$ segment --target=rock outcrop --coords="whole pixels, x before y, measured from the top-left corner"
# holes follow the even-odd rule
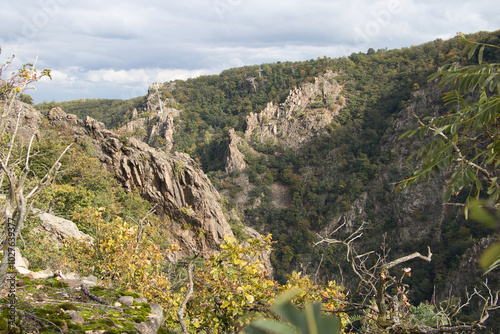
[[[90,243],[93,243],[93,238],[90,236],[80,231],[75,223],[66,219],[55,216],[51,214],[34,209],[33,211],[40,220],[41,227],[49,233],[54,236],[54,242],[59,243],[62,241],[72,239],[82,240],[86,240]]]
[[[2,119],[1,126],[3,127],[0,131],[5,131],[12,134],[17,125],[17,137],[24,141],[29,141],[32,135],[39,136],[39,125],[43,116],[31,105],[15,100],[10,109],[4,106],[5,101],[0,101],[0,112]],[[19,115],[19,123],[17,123],[17,115]]]
[[[228,152],[226,158],[226,167],[225,169],[228,174],[234,171],[243,171],[246,167],[246,163],[244,159],[244,154],[240,150],[239,146],[243,144],[243,140],[237,135],[234,129],[229,129],[229,141]]]
[[[129,146],[123,146],[117,138],[108,136],[101,144],[102,153],[100,158],[115,174],[126,190],[139,189],[145,198],[159,205],[159,211],[168,216],[172,224],[171,233],[183,244],[201,251],[215,250],[224,237],[232,235],[230,227],[227,223],[218,200],[220,196],[205,174],[187,154],[175,152],[167,156],[164,152],[151,148],[146,144],[131,137]]]
[[[136,108],[132,112],[133,119],[118,130],[120,133],[137,138],[155,147],[160,147],[168,151],[172,150],[174,142],[173,136],[175,131],[174,124],[174,117],[178,117],[181,111],[170,106],[176,101],[172,98],[165,98],[162,92],[173,88],[176,84],[170,84],[166,86],[160,83],[154,83],[149,87],[145,104],[140,113]]]
[[[125,139],[117,134],[106,129],[104,124],[88,117],[83,121],[77,119],[75,124],[73,115],[62,114],[58,112],[59,116],[51,121],[55,126],[67,128],[75,134],[77,141],[82,136],[88,136],[93,139],[98,157],[105,167],[113,172],[126,190],[138,189],[144,197],[157,205],[157,211],[170,221],[171,242],[179,244],[183,249],[172,260],[195,250],[207,255],[218,250],[218,246],[225,236],[234,236],[226,220],[219,202],[219,194],[208,178],[192,159],[186,154],[174,152],[168,154],[134,138]]]
[[[144,141],[150,145],[154,145],[156,147],[160,147],[168,151],[172,150],[174,142],[173,135],[175,130],[174,127],[174,117],[179,115],[180,111],[174,108],[164,108],[164,113],[158,113],[156,111],[153,115],[137,118],[129,122],[117,131],[123,133],[129,136],[133,136]]]
[[[345,103],[341,95],[342,86],[335,80],[336,74],[328,70],[324,75],[316,78],[314,83],[308,83],[291,91],[285,102],[276,106],[271,102],[259,113],[250,113],[246,120],[247,128],[244,137],[248,140],[254,136],[264,143],[271,141],[275,143],[280,142],[285,146],[297,150],[305,143],[321,133],[327,125],[329,125]]]
[[[157,333],[160,327],[164,320],[163,317],[163,309],[160,304],[152,303],[150,305],[151,310],[151,314],[149,316],[150,320],[136,324],[134,324],[135,329],[139,331],[139,333],[144,334],[152,334]]]

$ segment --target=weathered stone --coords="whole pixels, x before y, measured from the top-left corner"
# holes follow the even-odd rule
[[[73,310],[70,310],[66,312],[70,317],[70,319],[72,323],[83,324],[84,322],[84,320],[81,314]]]
[[[97,277],[93,275],[89,275],[89,276],[83,278],[82,282],[87,285],[90,286],[96,286],[97,284]]]
[[[120,303],[128,306],[132,306],[134,301],[134,298],[130,296],[123,296],[118,299],[119,304]]]
[[[90,236],[80,231],[75,223],[71,221],[58,217],[48,213],[43,212],[39,210],[33,210],[41,221],[41,226],[47,231],[55,236],[60,241],[74,238],[79,240],[82,239],[87,240],[91,243],[93,242],[93,238]]]
[[[156,334],[160,327],[163,322],[163,309],[159,304],[151,303],[150,305],[151,309],[151,313],[149,316],[150,320],[138,324],[134,324],[135,329],[139,331],[142,334]]]
[[[55,275],[53,271],[49,269],[44,269],[46,270],[35,272],[31,272],[26,275],[32,279],[45,279],[54,277],[54,275]]]
[[[243,171],[246,167],[246,163],[244,160],[244,155],[237,146],[242,144],[243,140],[239,137],[237,135],[234,129],[229,129],[229,140],[228,153],[226,157],[226,171],[228,174],[234,171]]]
[[[59,120],[63,118],[66,118],[67,114],[59,107],[55,107],[50,110],[47,116],[48,119],[52,121],[55,120]]]
[[[164,112],[160,113],[156,112],[151,116],[138,118],[127,123],[117,131],[133,136],[150,144],[158,145],[159,138],[163,138],[164,142],[164,146],[162,148],[169,152],[173,147],[174,141],[173,137],[174,131],[174,117],[179,115],[180,111],[174,108],[168,108],[163,108]]]
[[[29,267],[29,263],[26,258],[23,257],[19,248],[15,246],[14,250],[15,258],[15,267],[17,271],[21,274],[25,275],[30,273]]]
[[[222,207],[218,201],[220,196],[205,174],[188,155],[176,152],[168,155],[161,151],[152,148],[145,143],[139,141],[134,138],[130,138],[130,146],[124,147],[118,152],[107,149],[108,140],[101,141],[101,161],[110,163],[109,167],[115,174],[126,190],[139,189],[144,197],[154,203],[158,203],[158,213],[169,215],[172,227],[170,231],[175,243],[186,246],[184,250],[189,252],[194,248],[206,254],[214,252],[224,237],[233,235],[230,227],[222,211]],[[189,230],[182,227],[190,226]],[[203,231],[202,236],[198,231]],[[186,214],[187,210],[191,214]]]
[[[324,131],[325,127],[331,123],[345,103],[340,95],[342,87],[335,79],[336,74],[328,70],[324,75],[316,78],[314,83],[308,83],[291,91],[285,102],[277,106],[271,102],[259,113],[250,113],[246,120],[247,128],[244,137],[248,140],[256,135],[262,143],[272,142],[281,143],[286,147],[297,150],[310,140]]]

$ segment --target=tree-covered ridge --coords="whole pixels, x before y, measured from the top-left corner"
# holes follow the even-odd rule
[[[290,90],[330,70],[340,74],[336,78],[343,86],[346,105],[324,134],[297,153],[277,146],[267,146],[263,143],[251,143],[261,155],[256,157],[247,156],[248,167],[245,172],[254,188],[249,196],[252,200],[264,194],[260,206],[246,211],[246,216],[254,225],[272,233],[279,242],[273,257],[280,278],[292,268],[311,256],[319,262],[319,254],[310,247],[315,232],[320,231],[334,217],[349,210],[353,202],[364,192],[371,189],[378,194],[368,196],[368,208],[393,200],[392,187],[386,183],[379,189],[373,190],[371,184],[389,164],[398,157],[400,152],[383,150],[384,136],[393,125],[401,110],[407,105],[412,93],[427,85],[427,77],[444,64],[456,62],[467,64],[474,61],[463,55],[457,38],[446,41],[439,40],[398,50],[370,50],[338,59],[322,58],[301,62],[282,62],[230,69],[218,75],[205,76],[166,84],[162,96],[176,102],[175,107],[183,111],[176,120],[176,130],[174,134],[174,149],[189,154],[199,160],[204,170],[221,189],[229,187],[232,194],[239,190],[223,172],[228,139],[228,129],[245,130],[245,118],[251,112],[260,112],[268,102],[281,103],[288,95]],[[292,205],[285,209],[280,209],[271,204],[271,184],[278,182],[289,187]],[[450,224],[468,229],[461,246],[444,248],[456,256],[472,244],[467,235],[477,228],[450,219]],[[382,218],[375,216],[376,210],[367,210],[372,221],[382,221],[382,230],[394,227],[398,219],[391,213]],[[498,33],[478,33],[470,38],[491,43],[498,43]],[[103,121],[119,115],[114,113],[104,114],[107,108],[102,108],[99,115],[95,110],[88,115]],[[123,117],[110,124],[117,126],[127,120],[131,115],[122,113]],[[492,60],[499,55],[486,51],[484,56],[486,60]],[[483,236],[484,232],[471,233],[474,238]],[[74,102],[77,108],[88,103]],[[125,101],[133,107],[132,101]]]
[[[132,118],[132,111],[136,108],[141,110],[146,99],[143,97],[139,97],[128,100],[110,99],[83,99],[64,102],[49,102],[45,101],[36,105],[37,110],[39,110],[43,113],[48,113],[53,107],[59,107],[68,113],[77,115],[79,118],[83,119],[87,116],[97,119],[105,124],[108,128],[117,128]]]
[[[226,209],[244,210],[244,222],[266,234],[271,232],[276,243],[271,257],[277,281],[285,285],[291,272],[298,271],[321,282],[344,276],[346,285],[350,284],[349,267],[341,261],[344,251],[340,246],[322,247],[315,244],[319,233],[332,232],[343,221],[351,230],[364,225],[364,235],[357,245],[361,253],[378,250],[382,244],[391,256],[420,252],[425,254],[429,245],[434,254],[430,263],[412,265],[411,277],[402,276],[412,289],[398,296],[408,298],[414,306],[435,297],[435,291],[444,291],[455,282],[450,273],[464,270],[463,259],[478,257],[479,241],[492,232],[485,227],[464,219],[460,209],[443,205],[442,192],[444,177],[430,185],[421,185],[419,189],[398,195],[394,194],[395,183],[410,175],[414,167],[401,164],[412,151],[416,151],[422,144],[417,141],[395,143],[397,139],[407,128],[419,124],[410,113],[415,112],[435,116],[448,112],[441,99],[443,92],[436,84],[427,82],[428,76],[445,64],[470,65],[478,60],[464,55],[457,39],[446,41],[440,40],[400,50],[370,50],[339,59],[321,58],[304,62],[267,64],[227,70],[220,74],[166,84],[162,96],[182,112],[176,120],[175,149],[189,154],[197,159],[226,198]],[[229,129],[235,128],[240,135],[245,129],[245,118],[251,112],[260,112],[270,100],[277,104],[284,101],[290,90],[323,74],[328,70],[338,73],[337,80],[343,85],[346,104],[335,121],[326,128],[323,134],[299,150],[286,149],[278,144],[249,141],[250,148],[245,154],[246,169],[228,176],[223,169]],[[203,318],[204,324],[214,324],[222,318],[230,328],[236,324],[228,319],[242,310],[222,301],[219,308],[210,304],[211,293],[200,284],[197,300],[218,312],[217,318]],[[76,182],[54,186],[59,192],[54,198],[62,198],[75,205],[90,201],[86,194],[94,188],[82,189],[76,173]],[[130,101],[118,102],[100,110],[97,103],[92,115],[116,127],[129,119],[131,112],[120,118],[121,107],[135,105]],[[219,271],[198,272],[215,288],[244,305],[249,301],[243,288],[233,295],[235,287],[230,280],[222,280],[223,286],[215,284]],[[284,207],[273,204],[273,186],[278,185],[286,187],[290,195],[289,203]],[[474,34],[468,38],[498,45],[499,32]],[[420,313],[427,321],[435,320],[429,306],[424,303],[410,312]],[[485,63],[499,60],[498,54],[485,49],[483,56]],[[247,203],[241,207],[232,200],[245,192],[249,188]],[[109,217],[108,222],[123,230],[122,221]],[[173,299],[178,306],[186,289],[182,291]],[[457,194],[456,201],[461,202],[467,195],[463,192]],[[360,214],[351,219],[348,215],[358,209]],[[488,276],[493,284],[497,284],[498,278]],[[81,200],[72,198],[74,194],[83,195]],[[108,115],[101,114],[106,110],[116,110]],[[122,241],[116,247],[127,248]],[[221,270],[221,261],[213,263]],[[479,276],[474,273],[469,276],[474,280]],[[190,328],[197,328],[194,318]],[[247,184],[239,182],[245,178],[249,179]],[[99,195],[92,200],[107,198]],[[66,201],[58,201],[58,208]],[[196,308],[191,315],[199,314]],[[114,202],[121,201],[112,196]]]

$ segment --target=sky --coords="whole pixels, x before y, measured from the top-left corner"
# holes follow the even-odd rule
[[[500,29],[500,2],[496,0],[461,1],[457,0],[336,0],[274,0],[140,0],[89,0],[81,1],[59,0],[24,0],[4,2],[0,8],[0,64],[15,54],[12,69],[37,59],[36,68],[41,69],[48,68],[52,70],[52,80],[45,78],[34,84],[32,90],[27,91],[37,103],[45,101],[61,101],[88,98],[128,99],[146,94],[149,86],[154,82],[161,82],[219,73],[227,68],[283,61],[301,61],[325,56],[336,58],[372,49],[409,47],[438,39],[452,38],[459,32],[493,31]]]

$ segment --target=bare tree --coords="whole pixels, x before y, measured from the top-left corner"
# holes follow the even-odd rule
[[[4,254],[0,263],[0,289],[5,284],[9,267],[13,270],[14,260],[14,248],[29,212],[33,200],[40,192],[46,186],[52,181],[60,166],[60,160],[72,144],[67,146],[42,178],[37,179],[30,169],[30,159],[34,156],[33,152],[34,132],[30,137],[28,145],[24,148],[23,142],[18,136],[24,104],[16,99],[32,82],[36,81],[42,76],[50,74],[46,69],[41,74],[36,71],[33,64],[25,64],[22,69],[13,74],[10,78],[5,80],[1,78],[2,73],[7,69],[8,62],[0,67],[0,90],[2,92],[0,104],[1,111],[0,124],[0,186],[6,188],[4,218],[4,236],[2,243]]]
[[[466,301],[457,303],[445,303],[441,305],[436,305],[434,313],[436,319],[441,319],[431,326],[411,321],[410,304],[407,296],[409,289],[408,285],[403,283],[404,278],[411,275],[411,267],[402,268],[400,274],[395,274],[395,267],[411,260],[418,259],[430,262],[433,255],[429,247],[427,255],[423,255],[418,252],[389,261],[389,252],[386,248],[384,239],[381,246],[381,252],[371,251],[359,254],[356,248],[355,241],[361,238],[363,234],[365,223],[362,223],[360,227],[344,239],[330,237],[337,234],[346,224],[340,226],[327,237],[318,235],[319,239],[315,244],[336,244],[343,245],[346,249],[346,258],[359,282],[353,291],[349,294],[350,298],[346,301],[338,300],[346,305],[342,312],[359,311],[363,313],[363,318],[376,330],[383,333],[406,333],[425,334],[473,332],[477,329],[482,328],[489,317],[489,312],[500,308],[499,299],[500,291],[492,291],[487,281],[483,284],[487,292],[482,292],[475,288],[472,293],[466,293]],[[481,312],[479,319],[471,323],[460,323],[455,320],[464,308],[470,306],[473,300],[480,304]]]

